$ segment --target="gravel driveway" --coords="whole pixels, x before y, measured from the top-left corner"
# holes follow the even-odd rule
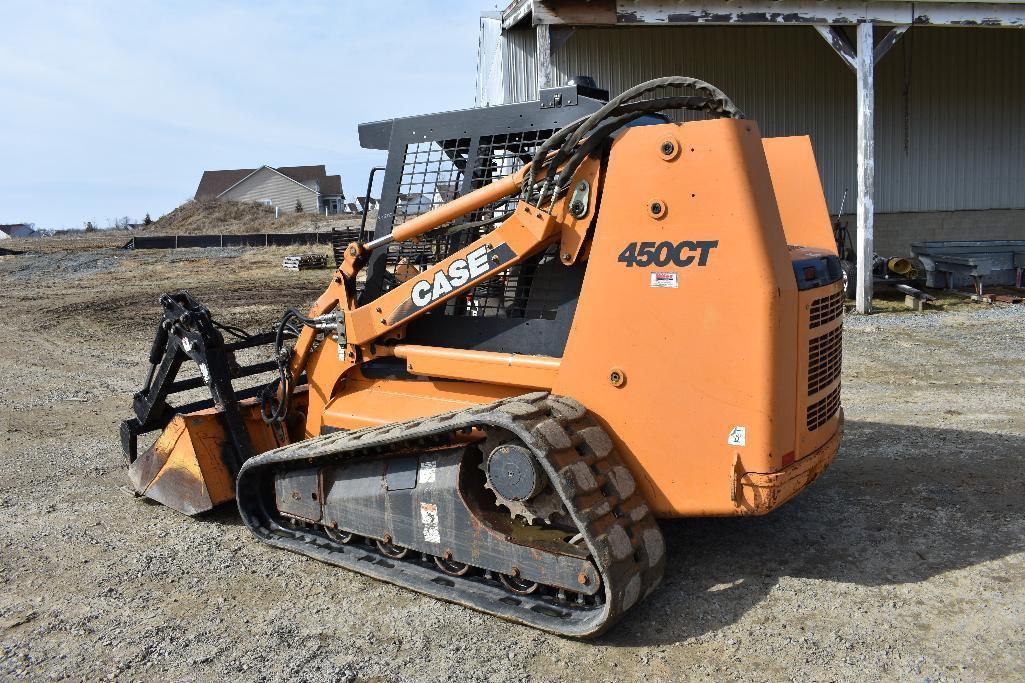
[[[582,643],[550,636],[264,546],[251,537],[230,507],[198,521],[129,495],[116,431],[142,378],[158,293],[185,284],[227,322],[253,326],[272,323],[287,304],[307,304],[321,291],[326,272],[283,273],[276,251],[180,252],[174,256],[100,250],[84,256],[59,253],[0,257],[0,677],[141,680],[521,680],[714,679],[719,680],[1024,679],[1025,668],[1025,519],[1020,490],[1025,477],[1025,307],[961,308],[937,313],[848,317],[845,333],[844,403],[849,427],[838,459],[819,481],[780,511],[759,519],[695,519],[664,522],[670,558],[663,586],[599,641]]]

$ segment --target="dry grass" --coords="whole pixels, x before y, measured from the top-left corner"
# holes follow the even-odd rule
[[[84,251],[98,249],[108,249],[120,247],[126,243],[133,233],[125,231],[99,231],[87,233],[82,230],[48,237],[34,238],[21,238],[6,240],[2,243],[3,247],[25,253],[50,253],[68,251]]]

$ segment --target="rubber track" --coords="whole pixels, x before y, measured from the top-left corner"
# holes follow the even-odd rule
[[[237,501],[246,526],[265,542],[442,599],[561,635],[584,638],[599,635],[657,586],[663,574],[665,559],[664,539],[654,518],[607,434],[576,400],[542,393],[528,394],[427,418],[320,436],[270,451],[247,461],[238,476]],[[416,560],[393,560],[364,545],[340,545],[317,532],[286,527],[279,524],[273,497],[273,476],[285,466],[322,467],[366,457],[379,457],[454,443],[457,434],[473,428],[490,428],[509,430],[534,452],[582,535],[603,581],[604,603],[588,607],[571,607],[538,597],[514,595],[479,577],[452,577]]]

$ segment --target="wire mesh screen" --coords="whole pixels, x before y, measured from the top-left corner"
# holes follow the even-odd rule
[[[480,136],[472,185],[472,189],[477,189],[486,185],[496,179],[512,173],[530,161],[536,149],[542,142],[553,134],[553,129],[494,135]],[[509,202],[514,201],[510,197]]]
[[[392,228],[472,190],[482,187],[517,170],[529,161],[537,147],[555,131],[550,129],[480,136],[473,145],[470,138],[415,142],[406,146]],[[560,274],[555,247],[489,279],[431,313],[443,315],[554,319],[558,303],[554,290]],[[508,197],[433,230],[416,242],[393,243],[389,246],[384,289],[389,289],[416,276],[434,264],[492,231],[515,208],[516,197]]]

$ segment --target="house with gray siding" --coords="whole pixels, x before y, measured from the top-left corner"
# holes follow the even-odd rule
[[[222,200],[255,202],[275,207],[282,213],[295,212],[300,205],[305,213],[336,214],[344,212],[344,196],[339,175],[327,175],[325,165],[289,167],[273,167],[265,165],[255,169],[218,170],[204,172],[196,192],[195,199],[217,198]]]

